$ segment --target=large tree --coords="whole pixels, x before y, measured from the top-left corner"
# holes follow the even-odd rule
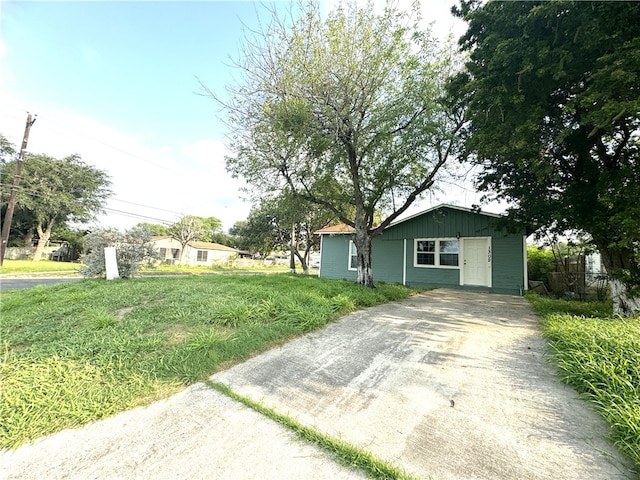
[[[18,220],[16,226],[21,225],[24,231],[21,235],[29,237],[33,228],[37,232],[38,241],[33,260],[40,260],[44,249],[48,242],[54,226],[74,222],[85,222],[91,220],[102,208],[110,193],[110,180],[105,172],[83,162],[78,154],[59,159],[44,155],[27,154],[25,158],[16,202],[15,215]],[[16,159],[5,163],[0,163],[0,177],[4,179],[13,178],[16,167]],[[2,188],[1,203],[6,206],[10,189]]]
[[[291,265],[292,272],[295,272],[295,265],[294,256],[298,258],[304,273],[308,273],[308,260],[312,251],[319,248],[319,237],[313,233],[335,221],[335,214],[329,210],[308,202],[301,202],[294,197],[287,188],[278,196],[273,198],[269,197],[262,198],[259,204],[251,210],[247,220],[242,226],[238,233],[243,239],[244,245],[251,250],[266,255],[277,249],[290,250],[292,256]]]
[[[202,217],[187,215],[182,217],[175,223],[168,227],[168,231],[169,235],[181,244],[181,248],[179,262],[182,263],[185,247],[191,242],[202,240],[207,231],[207,227],[206,227]]]
[[[371,3],[361,7],[353,0],[322,17],[317,1],[309,0],[287,18],[280,18],[275,13],[270,24],[247,40],[239,63],[243,78],[229,88],[225,98],[210,92],[227,109],[233,155],[227,159],[227,169],[236,176],[244,177],[255,193],[279,193],[285,186],[299,198],[320,205],[341,221],[355,228],[354,241],[358,254],[357,283],[372,287],[371,240],[408,208],[420,194],[433,187],[455,149],[461,118],[455,106],[444,101],[443,88],[453,65],[447,49],[439,49],[429,32],[419,29],[419,11],[402,12],[389,6],[378,14]],[[376,211],[387,212],[379,224],[374,224]]]
[[[640,3],[635,2],[537,1],[505,2],[491,1],[486,3],[464,2],[458,12],[468,23],[468,30],[459,42],[470,55],[465,74],[456,79],[453,90],[468,103],[467,157],[483,168],[478,183],[480,188],[512,203],[511,218],[558,233],[570,230],[588,233],[600,252],[607,270],[611,275],[615,312],[630,313],[640,308],[640,303],[632,298],[634,292],[625,288],[640,284],[640,142]]]

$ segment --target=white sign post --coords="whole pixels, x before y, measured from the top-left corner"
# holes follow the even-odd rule
[[[115,247],[104,247],[105,259],[106,279],[111,280],[119,277],[118,267],[116,257],[116,251]]]

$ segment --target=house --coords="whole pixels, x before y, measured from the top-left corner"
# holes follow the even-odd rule
[[[240,254],[239,250],[221,244],[206,242],[192,241],[187,244],[182,259],[182,264],[192,266],[210,266],[215,264],[226,263]],[[159,259],[161,263],[174,264],[180,264],[180,255],[182,248],[181,244],[175,239],[168,236],[152,237],[153,246],[159,253]]]
[[[522,295],[527,286],[526,247],[526,233],[524,228],[518,234],[510,234],[495,227],[495,220],[502,216],[451,205],[440,205],[391,224],[372,241],[372,268],[375,281],[421,287],[460,288],[507,294]],[[355,245],[352,240],[354,229],[345,225],[339,225],[324,228],[316,232],[321,235],[320,264],[319,277],[356,280],[357,261]]]

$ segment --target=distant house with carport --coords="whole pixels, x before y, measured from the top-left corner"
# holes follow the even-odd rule
[[[517,233],[508,233],[497,226],[496,221],[501,215],[450,205],[439,205],[393,223],[372,241],[372,268],[375,281],[421,287],[460,288],[507,294],[522,295],[527,288],[526,247],[526,232],[524,227]],[[354,229],[346,225],[337,225],[324,228],[315,233],[321,235],[320,264],[319,277],[357,280],[357,255],[353,239]]]
[[[234,248],[219,244],[208,242],[192,241],[187,244],[182,259],[182,264],[192,266],[210,266],[216,264],[226,263],[238,256],[240,252]],[[178,264],[180,261],[182,246],[176,239],[168,236],[152,237],[153,246],[159,252],[159,259],[161,263],[170,264]]]

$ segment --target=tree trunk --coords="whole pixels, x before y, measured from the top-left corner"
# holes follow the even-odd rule
[[[33,231],[34,230],[30,229],[25,232],[25,233],[22,238],[24,243],[25,247],[29,248],[33,246]]]
[[[183,256],[186,248],[186,244],[181,244],[181,248],[178,260],[180,265],[184,264],[183,263]]]
[[[308,256],[308,251],[305,251],[304,255],[300,253],[300,252],[296,246],[295,251],[295,255],[299,260],[300,261],[302,270],[304,275],[308,275],[308,264],[307,260]]]
[[[354,239],[354,243],[357,251],[357,284],[365,286],[369,288],[376,288],[373,281],[372,262],[372,239],[366,228],[358,228],[356,225],[356,231]]]
[[[291,232],[290,253],[290,273],[295,274],[296,272],[295,257],[295,253],[297,250],[295,244],[295,223],[294,225],[293,223]]]
[[[609,282],[613,304],[613,313],[623,316],[629,316],[637,314],[640,310],[640,297],[632,297],[628,295],[626,286],[620,278],[621,271],[626,270],[631,270],[633,267],[633,253],[631,249],[624,247],[612,248],[608,246],[600,247],[596,241],[599,250],[606,270],[609,278]]]
[[[49,241],[52,229],[54,222],[54,218],[47,224],[46,229],[43,230],[41,222],[36,227],[39,238],[34,254],[33,261],[40,261],[45,248]]]
[[[633,298],[628,296],[626,287],[622,281],[614,278],[610,278],[609,283],[611,291],[611,295],[613,300],[613,313],[622,316],[630,316],[634,315],[640,311],[640,298]]]

